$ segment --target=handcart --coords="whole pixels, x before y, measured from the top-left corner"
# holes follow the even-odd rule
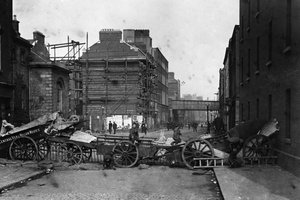
[[[194,158],[210,158],[214,157],[214,151],[211,145],[208,141],[201,139],[197,139],[191,140],[177,144],[173,145],[160,144],[156,142],[154,138],[140,138],[137,143],[133,143],[125,136],[104,136],[100,137],[97,137],[97,144],[98,152],[103,153],[111,151],[113,152],[114,162],[117,167],[132,167],[136,165],[138,161],[146,160],[155,160],[153,161],[165,160],[168,155],[176,153],[180,153],[180,158],[176,161],[183,162],[190,170],[196,164]]]

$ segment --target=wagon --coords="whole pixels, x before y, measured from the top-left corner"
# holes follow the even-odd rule
[[[0,137],[0,151],[3,152],[8,153],[11,159],[14,160],[35,160],[39,157],[40,159],[44,158],[45,154],[44,155],[44,150],[46,150],[39,146],[44,143],[46,134],[44,133],[45,125],[39,125],[35,126],[22,129],[17,129],[16,131],[12,131],[11,133],[4,136]]]
[[[41,117],[31,122],[20,127],[17,127],[11,130],[4,135],[0,136],[0,150],[3,154],[1,155],[8,154],[12,160],[21,160],[25,161],[30,160],[44,160],[49,153],[50,147],[49,138],[55,137],[55,135],[67,131],[72,126],[79,122],[79,118],[74,119],[74,116],[71,116],[65,124],[57,126],[58,125],[53,123],[56,121],[58,112],[54,113],[48,114]],[[55,127],[55,128],[50,131],[57,130],[59,130],[58,133],[52,133],[54,132],[48,133],[49,129]],[[62,127],[61,132],[59,129]],[[49,136],[51,134],[54,136]]]
[[[279,130],[278,123],[277,119],[274,119],[270,121],[260,120],[255,120],[246,122],[231,129],[229,133],[228,141],[233,145],[240,146],[236,148],[242,150],[242,155],[244,159],[251,158],[263,157],[272,156],[273,153],[272,148],[272,137],[275,132]]]
[[[109,136],[103,136],[97,137],[97,148],[98,152],[104,154],[107,152],[113,152],[113,156],[114,160],[116,166],[121,168],[132,167],[136,165],[140,161],[150,160],[160,162],[166,161],[168,156],[173,158],[173,160],[179,162],[183,162],[188,168],[193,169],[193,166],[197,164],[194,158],[210,158],[214,157],[214,153],[213,149],[211,145],[208,141],[202,139],[198,139],[190,140],[184,143],[180,143],[175,145],[169,145],[157,143],[154,138],[140,138],[137,142],[133,143],[129,140],[127,136]],[[179,155],[181,156],[176,156],[175,154]]]

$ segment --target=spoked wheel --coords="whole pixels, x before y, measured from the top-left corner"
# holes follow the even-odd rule
[[[263,135],[254,135],[246,140],[243,146],[243,157],[257,157],[268,156],[272,155],[272,152],[271,143],[268,137],[267,137]]]
[[[214,151],[211,145],[208,141],[201,139],[193,139],[195,140],[188,141],[184,146],[182,150],[182,157],[183,161],[188,168],[192,170],[195,165],[199,164],[199,161],[194,161],[194,158],[213,158],[214,156]]]
[[[82,149],[83,157],[83,162],[85,162],[89,161],[92,155],[92,149],[84,146],[82,146],[81,149]]]
[[[10,145],[9,150],[9,154],[11,159],[14,160],[25,160],[23,161],[30,160],[36,160],[37,158],[38,148],[34,140],[31,138],[27,136],[22,136],[19,138],[14,139]]]
[[[43,138],[37,141],[38,153],[38,160],[45,160],[43,159],[47,158],[48,155],[50,151],[50,146],[46,139]]]
[[[118,167],[128,168],[133,166],[137,163],[139,156],[139,154],[137,146],[130,142],[126,141],[122,141],[118,143],[113,147],[113,151],[114,155],[113,156],[115,165]]]
[[[82,162],[83,156],[82,149],[76,144],[72,142],[67,142],[59,145],[58,156],[59,160],[62,162],[69,162],[73,164],[79,164]]]

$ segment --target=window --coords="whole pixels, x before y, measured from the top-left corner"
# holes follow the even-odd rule
[[[241,106],[241,120],[244,121],[244,108],[242,103]]]
[[[21,96],[21,107],[24,111],[26,108],[26,100],[25,102],[26,98],[26,87],[24,86],[22,87]]]
[[[20,53],[20,62],[24,64],[25,62],[25,52],[23,48]]]
[[[272,41],[273,43],[272,38],[273,40],[272,35],[273,23],[271,19],[268,26],[269,31],[268,29],[268,61],[271,62],[272,58]],[[270,62],[269,65],[271,64]]]
[[[2,59],[1,54],[2,56],[2,50],[1,52],[2,48],[2,43],[1,39],[2,35],[1,37],[2,33],[2,29],[0,24],[0,72],[2,69]]]
[[[241,58],[241,82],[245,81],[244,80],[244,60],[242,56]]]
[[[256,98],[256,118],[259,119],[259,105],[260,107],[259,103],[260,103],[258,98],[257,100]]]
[[[250,120],[250,102],[248,100],[248,115],[247,119]]]
[[[59,80],[57,83],[57,110],[62,111],[63,109],[63,96],[64,84],[62,80]]]
[[[287,4],[286,11],[286,47],[290,47],[291,43],[291,0],[286,0]]]
[[[256,4],[257,8],[256,6],[256,12],[255,17],[258,24],[259,22],[260,8],[260,0],[256,0]]]
[[[242,14],[241,19],[241,23],[240,21],[241,27],[241,43],[243,41],[244,37],[244,17]]]
[[[268,118],[269,120],[272,119],[272,95],[268,95]]]
[[[250,29],[250,25],[251,11],[251,5],[250,0],[248,0],[248,25],[247,30],[249,33]]]
[[[250,67],[251,61],[251,57],[250,52],[251,54],[250,49],[249,47],[248,52],[248,67],[247,65],[248,69],[247,75],[248,81],[250,78],[250,71],[251,73]]]
[[[291,137],[290,132],[291,134],[291,91],[292,90],[288,89],[286,91],[285,97],[286,95],[285,99],[286,103],[285,108],[286,109],[285,112],[285,118],[286,125],[285,129],[286,127],[285,133],[286,131],[286,138],[290,139]]]
[[[260,51],[259,52],[260,46],[259,48],[260,44],[260,38],[258,37],[257,36],[256,47],[257,45],[256,49],[257,47],[256,58],[256,73],[259,72],[259,71],[260,66],[259,68],[260,63],[260,59],[259,61],[260,57],[259,59]]]

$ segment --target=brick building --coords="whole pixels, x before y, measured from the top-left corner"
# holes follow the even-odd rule
[[[18,126],[29,121],[29,71],[30,51],[32,46],[29,41],[24,39],[20,37],[19,28],[19,22],[14,14],[14,17],[12,22],[13,28],[13,39],[14,37],[12,48],[12,53],[11,58],[13,70],[14,95],[13,97],[14,101],[13,106],[13,121],[14,125]]]
[[[150,36],[150,31],[141,29],[124,29],[123,32],[123,39],[125,42],[138,48],[148,56],[153,62],[155,67],[152,71],[154,76],[152,76],[154,83],[154,89],[151,98],[155,99],[152,104],[154,109],[150,110],[150,114],[155,121],[154,124],[158,126],[167,122],[169,113],[168,102],[168,61],[159,49],[160,48],[152,48],[152,39]]]
[[[180,92],[180,80],[175,79],[175,75],[174,72],[168,72],[168,98],[169,98],[173,100],[179,100],[181,95]]]
[[[11,114],[11,112],[13,105],[13,91],[14,87],[13,82],[13,70],[11,62],[11,52],[13,40],[12,35],[11,37],[13,31],[12,26],[12,0],[4,0],[0,2],[0,119],[2,123],[2,119],[8,119]]]
[[[28,99],[29,83],[28,74],[29,70],[28,66],[29,60],[28,54],[29,56],[31,46],[29,42],[21,37],[19,31],[19,23],[14,15],[14,19],[12,19],[12,0],[5,0],[0,2],[0,120],[5,119],[18,126],[22,123],[25,123],[29,121],[29,112]]]
[[[155,99],[154,106],[154,113],[152,113],[153,117],[156,121],[155,123],[157,127],[167,122],[169,117],[168,93],[168,62],[167,60],[158,48],[152,48],[151,53],[154,59],[155,66],[154,77],[154,95]]]
[[[122,42],[122,32],[118,30],[105,29],[100,32],[100,43],[93,44],[88,51],[81,56],[83,84],[83,107],[84,113],[88,121],[89,128],[93,130],[103,130],[106,126],[108,117],[117,116],[121,116],[122,120],[119,126],[125,127],[129,118],[136,121],[137,117],[142,117],[147,121],[148,127],[152,127],[157,126],[167,119],[168,111],[166,98],[167,96],[166,76],[168,68],[168,62],[158,49],[153,49],[151,45],[151,39],[149,36],[149,31],[145,30],[137,31],[138,30],[127,31],[124,40],[131,43]]]
[[[82,64],[83,90],[83,111],[88,122],[88,125],[91,130],[103,130],[106,126],[107,123],[106,118],[114,115],[121,115],[123,120],[121,126],[125,126],[124,121],[131,117],[142,116],[148,117],[152,99],[150,99],[149,88],[148,86],[150,82],[147,82],[146,77],[149,76],[148,72],[153,66],[148,56],[141,50],[122,41],[122,32],[118,30],[109,30],[111,29],[99,31],[100,43],[96,43],[91,46],[87,52],[82,55],[81,60]],[[149,121],[152,121],[150,117]]]
[[[287,0],[277,1],[260,1],[240,0],[240,53],[239,57],[240,69],[240,114],[241,120],[249,120],[258,118],[263,119],[278,118],[280,129],[279,133],[275,135],[276,139],[276,143],[275,147],[279,157],[279,164],[283,167],[300,176],[300,150],[299,146],[300,142],[300,135],[298,134],[300,121],[299,115],[300,109],[298,102],[300,98],[300,73],[299,69],[300,59],[300,29],[298,28],[300,21],[300,1]]]
[[[66,118],[69,114],[69,75],[70,71],[62,64],[52,62],[49,57],[49,53],[45,45],[45,36],[41,32],[35,31],[33,34],[33,39],[29,40],[32,43],[33,47],[31,51],[31,55],[32,59],[30,63],[30,71],[29,75],[30,89],[29,108],[30,106],[30,118],[34,119],[38,117],[47,113],[51,113],[57,111],[62,111]]]
[[[229,41],[229,45],[226,49],[225,55],[223,63],[224,67],[220,72],[220,84],[219,89],[220,99],[219,97],[220,105],[220,113],[226,125],[228,130],[236,125],[240,121],[239,116],[239,88],[240,84],[239,77],[239,42],[240,44],[239,37],[239,27],[237,24],[234,28],[232,36]]]

